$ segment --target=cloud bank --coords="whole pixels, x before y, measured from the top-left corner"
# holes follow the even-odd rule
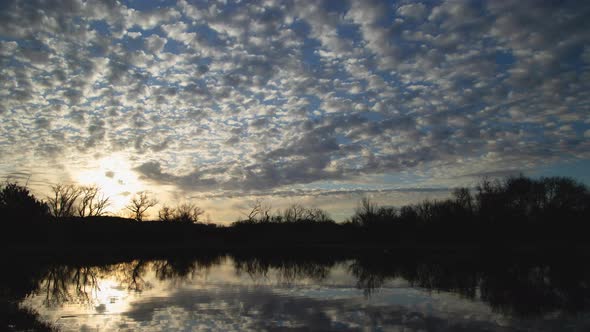
[[[213,196],[247,195],[320,185],[323,189],[383,188],[383,181],[370,183],[371,178],[390,175],[429,178],[425,185],[448,184],[450,180],[508,170],[528,170],[562,160],[587,160],[590,155],[590,74],[590,4],[578,1],[395,1],[173,1],[157,6],[138,1],[5,1],[0,12],[0,169],[6,174],[32,168],[32,174],[50,169],[72,171],[98,158],[123,152],[138,175],[146,182],[171,186],[185,192],[209,193]]]

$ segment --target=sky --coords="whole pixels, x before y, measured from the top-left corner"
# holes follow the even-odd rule
[[[147,191],[162,204],[172,205],[192,201],[206,209],[210,221],[225,223],[238,219],[259,198],[277,210],[295,202],[325,209],[338,221],[351,214],[360,198],[367,195],[379,204],[398,205],[446,197],[451,187],[475,185],[482,177],[499,177],[521,173],[532,176],[571,176],[590,185],[590,2],[586,1],[236,1],[1,1],[0,9],[0,177],[27,184],[40,198],[48,194],[51,184],[97,184],[111,199],[110,213],[119,214],[135,192]]]

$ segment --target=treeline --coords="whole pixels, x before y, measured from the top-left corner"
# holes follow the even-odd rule
[[[336,224],[326,212],[318,209],[308,209],[296,204],[283,211],[272,212],[269,206],[258,200],[247,217],[234,223],[232,227],[239,230],[238,234],[246,234],[251,238],[260,238],[280,244],[292,238],[308,243],[328,243],[401,244],[409,245],[418,244],[462,243],[517,244],[523,243],[548,244],[556,242],[587,242],[585,235],[590,228],[590,192],[585,185],[567,177],[547,177],[532,179],[521,175],[500,180],[485,179],[473,188],[461,187],[453,190],[451,198],[444,200],[427,200],[420,203],[401,207],[377,205],[367,197],[361,200],[354,214],[343,223]]]
[[[56,220],[90,218],[96,219],[108,215],[108,208],[111,202],[109,197],[102,193],[100,188],[96,185],[80,186],[69,184],[58,184],[50,186],[50,194],[44,199],[39,199],[32,194],[26,186],[21,186],[16,183],[6,182],[0,189],[0,213],[4,216],[21,222],[32,221],[39,221],[51,219]],[[158,221],[169,222],[197,223],[202,221],[205,211],[194,203],[182,203],[175,207],[164,205],[158,213]],[[140,222],[144,220],[148,209],[157,205],[158,201],[146,192],[139,192],[130,198],[130,203],[124,208],[131,219]]]
[[[510,177],[503,180],[482,180],[475,188],[474,194],[469,188],[464,187],[453,190],[452,194],[453,198],[440,201],[425,201],[419,204],[404,206],[400,208],[375,206],[368,198],[363,199],[355,214],[349,219],[350,223],[366,227],[375,227],[383,224],[394,223],[406,224],[461,223],[468,222],[501,224],[520,223],[539,223],[543,222],[568,223],[583,221],[590,215],[590,192],[586,186],[570,178],[560,177],[541,178],[537,180],[522,176]]]
[[[193,247],[206,246],[310,246],[391,245],[479,243],[541,243],[562,242],[587,243],[585,236],[590,228],[590,193],[588,187],[570,178],[562,177],[550,177],[535,179],[518,176],[497,180],[483,180],[473,188],[455,188],[450,199],[433,201],[399,207],[377,205],[368,198],[362,199],[354,214],[343,223],[336,223],[325,210],[295,204],[283,210],[273,210],[270,205],[260,200],[255,202],[245,216],[228,227],[202,223],[204,210],[192,203],[181,204],[176,207],[163,206],[158,213],[158,222],[129,223],[130,220],[143,221],[145,212],[158,203],[143,192],[132,198],[128,209],[134,219],[107,217],[101,216],[108,201],[96,188],[54,187],[54,195],[46,202],[35,197],[26,188],[9,182],[0,189],[0,214],[10,221],[5,226],[25,229],[31,239],[36,230],[43,229],[42,239],[48,231],[61,241],[76,241],[88,242],[171,244]],[[26,226],[27,221],[39,221],[34,229]],[[64,222],[45,222],[57,219]]]

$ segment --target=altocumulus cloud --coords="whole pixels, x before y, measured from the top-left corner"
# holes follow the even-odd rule
[[[528,170],[562,160],[589,159],[590,3],[583,1],[276,1],[168,1],[164,2],[63,0],[3,2],[0,13],[0,140],[1,170],[5,173],[55,167],[57,160],[75,164],[123,151],[142,178],[190,192],[204,192],[216,197],[254,194],[320,184],[331,190],[354,187],[366,177],[393,174],[424,175],[430,185],[448,179],[508,170]]]

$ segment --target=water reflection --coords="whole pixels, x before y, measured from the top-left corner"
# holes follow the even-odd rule
[[[550,329],[581,330],[590,327],[590,270],[582,261],[505,257],[501,260],[465,255],[349,255],[294,255],[242,254],[218,254],[162,259],[145,259],[97,264],[93,262],[60,264],[48,262],[14,262],[12,271],[2,275],[2,294],[7,300],[20,302],[21,308],[30,308],[38,312],[41,320],[47,321],[64,330],[95,328],[102,330],[165,330],[210,328],[224,330],[261,330],[284,329],[341,330],[404,328],[408,330],[455,330],[461,328],[472,330]]]

